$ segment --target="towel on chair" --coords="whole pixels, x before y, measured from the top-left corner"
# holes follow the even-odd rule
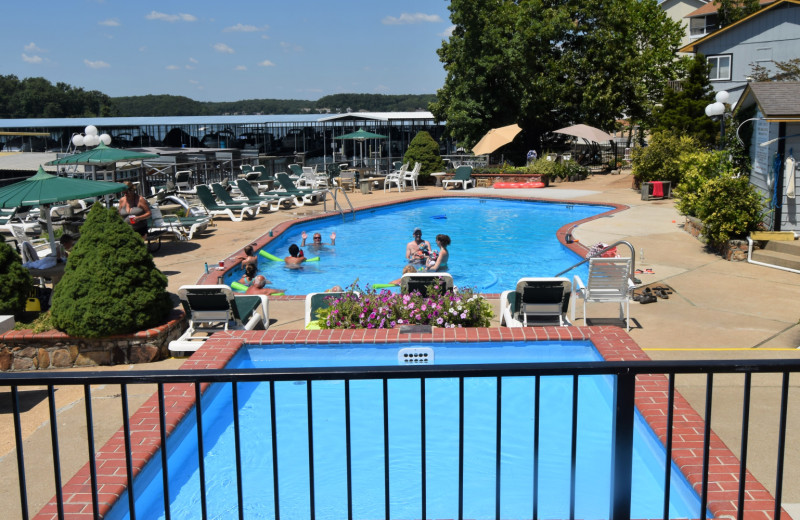
[[[663,191],[663,182],[661,181],[651,181],[651,184],[653,188],[652,196],[655,197],[662,197],[664,196]]]

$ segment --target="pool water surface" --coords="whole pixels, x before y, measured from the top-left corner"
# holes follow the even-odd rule
[[[259,272],[272,282],[271,287],[285,289],[287,294],[297,295],[324,291],[335,285],[346,287],[357,280],[362,289],[366,284],[384,284],[399,279],[406,264],[405,251],[415,227],[421,228],[424,240],[429,241],[433,249],[438,250],[435,240],[437,234],[446,234],[451,238],[448,272],[452,275],[456,286],[476,288],[480,293],[498,293],[515,287],[521,277],[550,277],[581,260],[557,240],[556,231],[565,224],[581,220],[610,210],[609,206],[478,198],[437,198],[397,204],[356,212],[356,218],[328,217],[291,226],[267,245],[264,250],[279,258],[287,257],[290,244],[300,244],[302,231],[308,232],[307,245],[303,248],[306,258],[319,257],[319,261],[303,263],[301,269],[288,269],[285,264],[259,256]],[[335,246],[325,245],[317,249],[311,243],[314,232],[321,232],[325,244],[329,244],[332,231],[337,234]],[[229,284],[242,276],[242,270],[238,268],[225,273],[224,282]],[[569,277],[577,273],[585,279],[587,267],[583,266],[565,274]]]
[[[241,349],[228,366],[232,368],[263,368],[396,365],[400,348],[417,347],[434,349],[436,364],[527,362],[602,361],[601,357],[588,340],[563,342],[465,343],[418,345],[299,345],[253,346]],[[606,518],[609,512],[611,453],[611,376],[581,376],[579,389],[575,517],[580,518]],[[502,379],[501,422],[501,518],[531,518],[533,471],[534,377],[506,377]],[[458,509],[458,379],[427,379],[425,398],[427,518],[454,518]],[[497,378],[466,378],[464,385],[464,518],[494,519],[496,411],[498,386]],[[353,518],[384,518],[383,387],[379,379],[350,382]],[[572,377],[565,376],[542,377],[540,390],[539,501],[539,518],[569,518]],[[315,519],[347,518],[344,385],[341,381],[313,381],[314,483]],[[419,379],[388,381],[389,425],[390,509],[392,518],[419,518],[421,478],[421,392]],[[275,382],[280,517],[298,519],[311,518],[308,436],[307,381]],[[244,487],[245,518],[274,519],[270,387],[268,383],[242,383],[238,385]],[[237,515],[231,385],[214,384],[203,397],[206,491],[210,516],[218,518]],[[638,413],[635,423],[632,518],[654,518],[662,516],[664,449]],[[197,464],[196,429],[191,412],[169,439],[172,518],[194,518],[199,510],[199,470]],[[157,518],[163,506],[159,457],[154,457],[137,480],[137,517]],[[697,518],[700,501],[683,476],[672,466],[670,518]],[[127,498],[120,499],[107,518],[126,518]]]

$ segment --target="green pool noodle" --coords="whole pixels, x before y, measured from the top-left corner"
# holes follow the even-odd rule
[[[377,284],[372,284],[372,288],[378,289],[385,288],[397,287],[398,285],[397,284],[387,283],[379,283]]]
[[[308,258],[307,257],[306,262],[312,262],[319,261],[320,259],[320,257],[318,256],[314,257]]]
[[[242,292],[247,291],[248,287],[238,282],[234,281],[230,285],[233,290]]]
[[[270,260],[275,261],[283,261],[283,259],[281,259],[275,256],[270,253],[263,250],[259,250],[259,255],[260,255]]]

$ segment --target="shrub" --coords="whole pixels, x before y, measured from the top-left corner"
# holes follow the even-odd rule
[[[732,175],[732,165],[727,159],[727,153],[720,151],[695,151],[682,154],[679,158],[679,165],[681,172],[681,181],[675,188],[675,195],[679,198],[676,207],[683,215],[698,217],[698,206],[703,188],[708,181],[721,175]]]
[[[488,327],[493,314],[489,302],[472,290],[455,290],[442,295],[434,291],[429,291],[430,296],[424,297],[418,292],[407,294],[396,294],[387,290],[377,291],[368,287],[364,292],[354,284],[344,296],[335,298],[329,307],[318,311],[320,327],[324,329],[369,329],[392,328],[403,325],[428,325],[445,328],[480,327]]]
[[[742,238],[752,231],[760,230],[765,212],[764,203],[759,193],[746,177],[737,177],[726,173],[708,181],[701,190],[697,203],[697,216],[703,223],[703,234],[712,245],[721,245],[731,239]]]
[[[652,137],[648,146],[634,149],[632,158],[633,174],[638,183],[653,181],[670,181],[673,186],[677,186],[681,180],[680,158],[683,153],[696,151],[702,147],[693,137],[680,136],[667,132],[657,132]]]
[[[553,179],[559,177],[559,169],[557,163],[554,161],[549,161],[545,159],[540,159],[531,163],[528,167],[528,172],[532,174],[537,174]]]
[[[168,280],[155,266],[152,258],[140,236],[120,218],[116,210],[95,203],[81,229],[82,234],[70,254],[63,277],[55,289],[52,308],[53,323],[59,329],[73,336],[84,337],[101,337],[138,331],[161,323],[172,307],[166,288]]]
[[[439,145],[427,131],[421,131],[413,138],[404,156],[403,161],[409,163],[409,171],[413,168],[415,162],[421,162],[421,167],[419,177],[420,184],[426,181],[430,178],[430,173],[444,171],[444,164],[439,153]]]
[[[27,298],[31,291],[32,281],[30,274],[22,265],[19,254],[8,244],[0,241],[0,315],[14,315],[17,319],[24,313]]]

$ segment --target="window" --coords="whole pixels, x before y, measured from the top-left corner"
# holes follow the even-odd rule
[[[718,21],[718,17],[716,13],[711,15],[694,17],[689,19],[690,36],[694,39],[702,37],[712,32],[717,29]]]
[[[719,56],[710,56],[706,58],[711,67],[709,78],[711,81],[720,80],[731,80],[731,55],[721,55]]]

